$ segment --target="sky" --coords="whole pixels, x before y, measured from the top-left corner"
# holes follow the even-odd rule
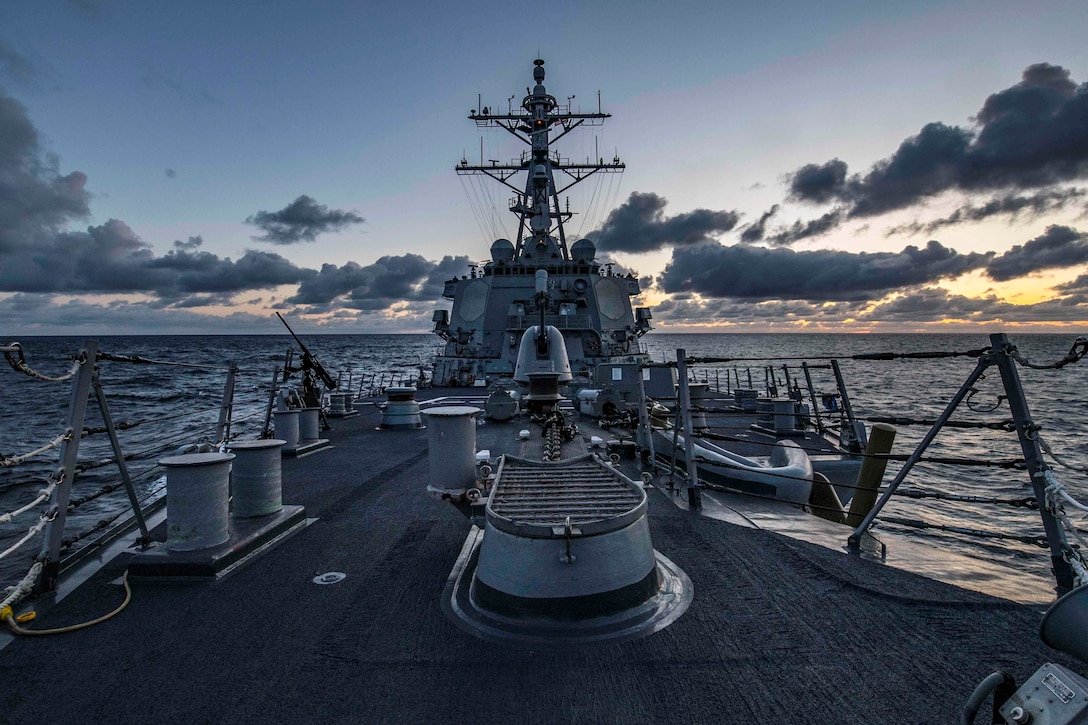
[[[478,128],[466,117],[472,109],[516,107],[532,80],[532,60],[545,59],[547,91],[576,111],[603,110],[614,115],[603,126],[568,135],[557,147],[571,161],[618,156],[627,166],[624,175],[599,175],[569,191],[569,238],[590,237],[605,260],[639,275],[656,330],[674,332],[1082,332],[1088,319],[1088,2],[970,2],[568,2],[515,6],[484,2],[183,2],[88,0],[8,0],[0,6],[0,337],[60,334],[279,334],[278,310],[308,333],[428,332],[445,280],[486,259],[493,239],[516,236],[516,219],[505,209],[510,190],[453,172],[460,159],[510,161],[523,148],[505,132]]]

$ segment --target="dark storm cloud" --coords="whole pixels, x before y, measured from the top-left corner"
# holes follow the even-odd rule
[[[86,176],[79,172],[60,175],[56,158],[41,151],[36,130],[21,104],[0,92],[0,293],[17,293],[0,301],[0,313],[8,313],[27,328],[49,330],[61,323],[75,329],[106,316],[121,330],[144,324],[146,329],[201,332],[204,328],[193,326],[202,316],[182,310],[235,304],[237,294],[298,284],[298,300],[309,299],[331,311],[344,310],[339,320],[357,319],[350,306],[374,310],[375,327],[387,329],[403,322],[381,315],[395,303],[399,315],[429,306],[442,292],[444,281],[468,268],[469,258],[448,256],[436,263],[415,255],[385,257],[371,265],[327,265],[320,271],[299,267],[279,254],[249,249],[234,260],[203,250],[204,240],[199,235],[175,241],[167,253],[159,255],[123,221],[113,219],[82,231],[71,231],[72,224],[89,215]],[[363,221],[353,212],[330,211],[304,195],[280,212],[256,214],[266,231],[282,240],[313,238],[316,234]],[[81,299],[76,306],[52,304],[53,294],[124,294],[150,295],[154,299],[130,303],[118,300],[104,305]],[[245,329],[259,318],[238,313],[214,319],[217,330]]]
[[[822,165],[807,164],[790,175],[790,198],[814,203],[845,202],[849,218],[865,217],[915,205],[945,191],[956,190],[973,193],[1044,188],[1085,177],[1088,172],[1088,84],[1077,86],[1065,68],[1044,63],[1027,67],[1019,83],[988,97],[977,115],[973,130],[939,123],[927,123],[916,135],[904,140],[893,155],[873,165],[866,173],[848,176],[845,162],[835,159]]]
[[[297,294],[287,299],[287,304],[300,305],[329,305],[340,297],[347,296],[341,303],[355,309],[382,309],[401,300],[431,300],[440,295],[446,280],[467,269],[469,262],[468,256],[453,257],[448,255],[439,262],[432,262],[419,255],[409,253],[397,256],[384,256],[366,267],[351,261],[341,266],[325,263],[320,271],[302,280]]]
[[[175,240],[173,244],[175,249],[184,250],[193,250],[198,248],[203,245],[203,238],[199,235],[194,237],[189,237],[187,241],[183,242],[180,240]]]
[[[803,222],[798,220],[790,227],[779,230],[767,237],[767,241],[777,246],[786,246],[808,238],[822,235],[837,227],[843,216],[842,210],[834,209],[815,219]]]
[[[946,320],[954,320],[974,323],[1001,322],[1016,322],[1020,323],[1078,321],[1088,316],[1088,307],[1083,296],[1062,298],[1024,305],[1011,304],[993,296],[973,298],[955,294],[941,288],[931,287],[913,291],[878,304],[864,314],[867,320],[892,324],[907,322],[938,322]]]
[[[1007,194],[990,200],[980,205],[968,204],[955,211],[951,215],[924,223],[917,222],[901,225],[887,230],[886,236],[901,234],[913,235],[922,233],[930,234],[942,228],[966,222],[976,222],[995,216],[1003,215],[1015,219],[1022,215],[1029,219],[1034,218],[1044,213],[1061,210],[1071,203],[1084,199],[1088,192],[1078,188],[1070,188],[1044,191],[1028,195]]]
[[[207,252],[197,251],[199,237],[177,243],[171,252],[156,257],[149,246],[122,221],[110,220],[103,225],[88,227],[87,232],[63,232],[0,255],[0,291],[47,292],[149,293],[169,299],[196,293],[231,293],[299,282],[304,275],[313,271],[300,269],[280,255],[250,249],[236,261]]]
[[[1055,289],[1064,293],[1083,293],[1088,292],[1088,274],[1082,274],[1072,281],[1064,284],[1057,285]]]
[[[777,212],[780,208],[778,204],[774,204],[768,211],[763,213],[758,220],[748,225],[742,230],[740,239],[744,243],[754,243],[762,240],[764,236],[767,223]]]
[[[51,233],[71,221],[87,216],[89,195],[85,190],[86,176],[78,171],[65,175],[58,173],[58,160],[40,151],[37,133],[22,104],[0,92],[0,254],[26,244],[32,244],[44,233]]]
[[[365,220],[354,211],[332,210],[306,195],[302,195],[283,209],[275,212],[261,211],[247,218],[245,222],[263,230],[265,234],[254,239],[284,245],[314,241],[318,235],[327,232],[337,232],[351,225],[361,223]]]
[[[992,295],[982,298],[963,297],[937,287],[922,287],[880,302],[864,301],[813,302],[798,300],[769,300],[754,302],[746,300],[669,300],[654,308],[655,321],[672,325],[712,325],[725,323],[736,329],[840,329],[843,320],[849,319],[864,327],[888,326],[892,330],[906,324],[944,323],[951,320],[974,324],[1061,322],[1076,322],[1088,318],[1088,295],[1079,294],[1027,305],[1018,305],[1003,301]]]
[[[1028,275],[1048,268],[1063,268],[1075,266],[1088,262],[1088,235],[1066,226],[1053,225],[1046,228],[1045,233],[1021,245],[1017,245],[992,260],[986,267],[986,272],[989,277],[997,281],[1004,281]]]
[[[667,246],[688,246],[710,241],[720,234],[732,230],[740,219],[736,212],[699,209],[666,218],[663,212],[668,200],[654,193],[633,192],[624,203],[611,212],[600,229],[589,235],[600,251],[635,253],[654,251]]]
[[[845,186],[848,164],[836,158],[821,165],[807,164],[788,175],[789,189],[789,197],[794,200],[822,204],[842,198],[846,194]]]
[[[822,324],[837,325],[845,318],[858,318],[869,301],[843,301],[832,303],[818,303],[796,300],[739,301],[717,300],[678,300],[674,298],[654,307],[653,312],[656,321],[672,325],[710,325],[725,324],[742,327],[746,326],[796,328],[799,322],[818,326]]]
[[[665,292],[694,292],[706,297],[799,300],[853,300],[872,299],[899,288],[953,278],[983,266],[991,259],[992,254],[961,254],[932,240],[923,248],[909,246],[897,253],[854,253],[832,250],[795,251],[783,248],[764,248],[741,245],[730,246],[710,245],[673,250],[672,258],[659,278],[659,283]]]

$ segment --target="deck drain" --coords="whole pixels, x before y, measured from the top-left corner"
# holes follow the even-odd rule
[[[342,572],[328,572],[314,577],[313,581],[315,584],[324,585],[338,583],[346,578],[346,574]]]

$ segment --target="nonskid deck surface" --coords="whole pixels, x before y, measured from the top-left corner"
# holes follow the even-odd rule
[[[230,576],[213,583],[136,582],[130,607],[107,623],[68,635],[18,640],[0,653],[0,714],[9,722],[811,722],[825,720],[874,723],[954,722],[975,683],[997,668],[1023,681],[1045,660],[1081,668],[1039,642],[1038,612],[764,531],[742,528],[680,510],[658,491],[650,491],[650,525],[655,547],[690,575],[696,595],[688,612],[666,629],[643,639],[569,653],[536,653],[475,639],[443,616],[439,598],[470,526],[461,513],[427,496],[427,430],[374,432],[379,413],[371,407],[357,418],[334,422],[333,448],[307,458],[284,461],[284,501],[304,505],[315,523]],[[58,605],[38,626],[59,626],[91,618],[116,606],[123,594],[116,583],[125,563],[119,559]],[[480,425],[480,447],[508,445],[520,426]],[[339,584],[317,585],[313,577],[334,570],[348,575]]]

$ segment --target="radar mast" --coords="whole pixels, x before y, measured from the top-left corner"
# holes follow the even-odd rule
[[[533,77],[535,84],[521,102],[522,113],[493,114],[488,106],[476,109],[468,116],[481,128],[498,127],[506,130],[529,147],[519,159],[506,164],[470,165],[464,157],[456,168],[458,175],[484,174],[515,191],[508,208],[520,219],[513,260],[526,264],[545,264],[571,260],[564,225],[574,215],[560,206],[559,195],[595,173],[621,173],[626,168],[617,156],[607,163],[602,158],[584,163],[572,163],[551,150],[551,145],[577,127],[602,125],[611,115],[600,111],[593,113],[572,113],[569,105],[561,106],[554,96],[548,94],[543,83],[545,78],[544,61],[538,58],[534,63]],[[521,171],[527,172],[523,190],[510,181]],[[565,185],[559,188],[556,183],[556,171]]]

